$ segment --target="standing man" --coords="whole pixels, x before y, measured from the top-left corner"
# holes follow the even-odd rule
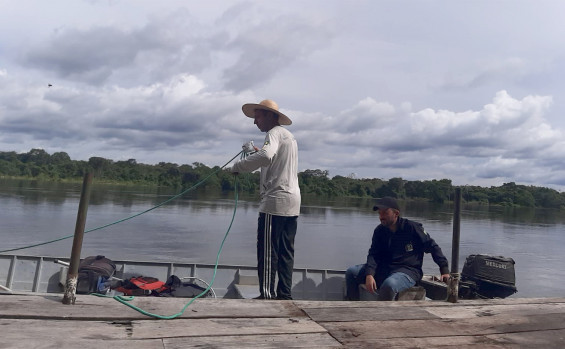
[[[261,168],[260,183],[260,202],[257,235],[257,249],[258,271],[260,287],[260,295],[257,299],[291,299],[292,277],[294,261],[294,243],[297,227],[297,221],[300,211],[301,197],[298,182],[298,160],[297,143],[293,135],[281,125],[291,125],[292,121],[287,116],[280,112],[277,104],[271,100],[264,100],[257,104],[246,104],[242,106],[242,111],[246,116],[254,119],[254,123],[262,132],[266,132],[265,140],[261,149],[255,148],[256,152],[237,162],[231,169],[232,173],[251,172]],[[279,279],[275,293],[275,277],[277,273]]]
[[[372,210],[379,212],[380,225],[375,228],[366,263],[348,268],[346,272],[347,300],[360,300],[359,285],[364,284],[367,291],[373,293],[378,289],[378,300],[387,301],[394,300],[398,293],[415,285],[423,276],[422,266],[424,253],[431,253],[434,262],[439,266],[442,280],[447,283],[449,276],[448,261],[437,244],[423,228],[421,224],[404,218],[400,217],[400,209],[396,200],[390,196],[378,200]]]

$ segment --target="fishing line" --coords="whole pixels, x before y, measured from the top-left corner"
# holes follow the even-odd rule
[[[119,223],[129,220],[151,211],[162,206],[171,201],[179,197],[196,188],[205,182],[213,175],[217,173],[228,165],[232,161],[237,157],[246,153],[243,150],[237,154],[233,157],[221,167],[212,172],[207,176],[203,179],[191,187],[153,207],[139,213],[120,220],[85,231],[84,234],[95,231],[100,230]],[[52,243],[56,242],[73,237],[74,237],[74,234],[66,236],[60,238],[40,243],[30,245],[22,247],[3,250],[0,250],[0,253],[10,252],[35,247]]]

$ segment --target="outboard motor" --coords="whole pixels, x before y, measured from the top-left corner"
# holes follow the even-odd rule
[[[515,274],[514,265],[515,263],[513,259],[500,256],[494,256],[482,254],[474,254],[467,257],[463,268],[459,285],[459,295],[462,299],[485,298],[505,298],[517,292],[515,285]]]

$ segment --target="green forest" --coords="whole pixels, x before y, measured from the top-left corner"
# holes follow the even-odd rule
[[[210,176],[200,187],[225,191],[234,191],[234,181],[232,173],[217,166],[211,168],[199,162],[180,165],[174,163],[162,162],[155,165],[142,164],[133,159],[125,161],[116,161],[100,157],[91,157],[88,161],[72,160],[66,152],[48,153],[42,149],[31,149],[28,153],[0,152],[0,178],[22,178],[49,181],[81,181],[86,173],[92,173],[97,182],[136,184],[172,187],[180,189],[190,188]],[[375,197],[391,196],[401,199],[427,200],[431,202],[441,203],[453,200],[454,187],[449,179],[413,181],[400,178],[380,179],[361,179],[338,176],[330,178],[328,170],[313,169],[299,172],[299,182],[302,194],[325,197]],[[511,182],[497,187],[461,186],[462,199],[466,202],[491,205],[534,207],[565,209],[565,194],[549,188],[522,185]],[[259,172],[240,175],[239,189],[250,193],[257,193],[259,185]]]

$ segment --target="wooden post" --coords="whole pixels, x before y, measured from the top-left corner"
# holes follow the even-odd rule
[[[65,291],[62,303],[65,304],[75,304],[78,273],[83,239],[86,219],[90,194],[90,189],[93,177],[91,173],[87,173],[84,177],[78,211],[74,237],[69,268],[67,276]]]
[[[461,200],[461,187],[455,188],[454,205],[453,230],[452,245],[451,277],[448,285],[447,296],[447,301],[449,302],[456,303],[458,300],[458,288],[460,275],[458,271],[459,269],[458,265],[459,257],[460,233]]]

